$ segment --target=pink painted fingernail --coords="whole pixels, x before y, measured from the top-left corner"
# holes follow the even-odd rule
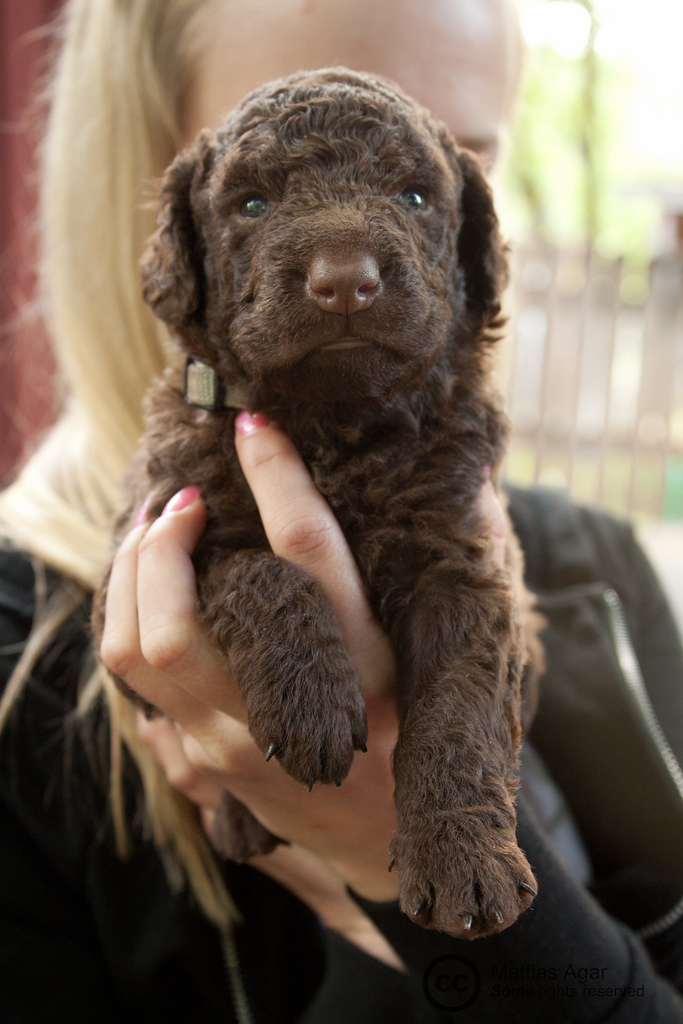
[[[147,522],[147,512],[150,502],[150,496],[148,496],[141,506],[138,512],[133,525],[136,527],[142,525]]]
[[[482,475],[484,480],[488,480],[491,475],[491,468],[488,464],[482,467]]]
[[[200,495],[200,488],[193,485],[185,487],[178,492],[168,501],[161,514],[181,511],[192,504]]]
[[[247,436],[252,434],[269,424],[269,418],[262,413],[257,413],[253,414],[247,411],[242,411],[235,417],[235,429],[240,436]]]

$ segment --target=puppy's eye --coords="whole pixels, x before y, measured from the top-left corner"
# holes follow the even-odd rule
[[[404,205],[408,206],[411,210],[422,211],[426,209],[427,205],[427,201],[424,195],[419,191],[415,189],[408,189],[400,194],[400,199]]]
[[[239,212],[243,217],[252,218],[260,217],[271,209],[271,205],[268,200],[261,196],[253,196],[244,201]]]

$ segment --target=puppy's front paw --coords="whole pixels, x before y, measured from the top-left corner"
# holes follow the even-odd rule
[[[438,826],[438,834],[429,836],[422,821],[416,828],[406,827],[394,836],[390,851],[399,874],[400,904],[402,911],[424,927],[445,932],[458,938],[470,939],[499,932],[511,925],[532,902],[537,892],[537,884],[526,859],[512,835],[504,837],[487,829],[476,835],[451,812],[449,819]]]
[[[250,687],[245,698],[249,728],[257,744],[268,759],[275,757],[287,773],[310,789],[315,782],[340,783],[350,770],[355,750],[365,748],[367,733],[365,708],[355,667],[341,643],[329,643],[313,651],[296,651],[296,660],[287,665],[278,665],[278,677],[269,685],[262,679],[258,688]]]

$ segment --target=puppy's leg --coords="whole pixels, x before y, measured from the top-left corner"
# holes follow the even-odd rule
[[[241,863],[248,861],[253,855],[270,853],[280,843],[285,842],[270,833],[253,815],[243,803],[227,791],[224,791],[213,822],[210,836],[213,847],[220,856]]]
[[[268,758],[274,757],[295,780],[310,787],[316,782],[340,782],[350,769],[355,749],[364,747],[367,735],[365,711],[356,670],[345,648],[334,611],[320,585],[301,568],[266,551],[243,551],[226,558],[210,557],[200,585],[200,618],[225,658],[245,703],[248,725],[257,744]]]
[[[487,578],[468,575],[461,564],[444,562],[423,574],[400,625],[402,641],[397,638],[401,661],[400,732],[394,756],[398,826],[390,848],[399,872],[401,908],[421,924],[466,939],[499,931],[513,923],[536,893],[536,881],[516,841],[514,799],[521,732],[519,719],[522,660],[519,624],[510,592],[501,574]]]

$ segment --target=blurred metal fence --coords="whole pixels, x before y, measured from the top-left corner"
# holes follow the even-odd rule
[[[540,482],[566,487],[577,500],[596,502],[619,513],[683,518],[683,260],[679,255],[656,260],[643,273],[625,269],[620,261],[606,261],[593,252],[560,250],[536,242],[519,248],[513,255],[513,284],[510,295],[509,347],[505,350],[503,370],[514,434],[507,465],[508,479],[522,483]]]

